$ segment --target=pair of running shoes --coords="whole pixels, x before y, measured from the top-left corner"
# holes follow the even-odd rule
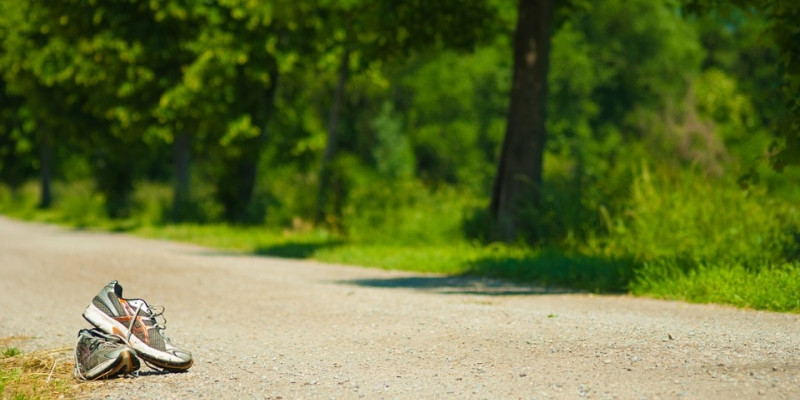
[[[115,279],[104,287],[93,299],[82,316],[96,328],[79,330],[75,354],[75,375],[78,379],[89,380],[103,379],[123,374],[133,373],[140,368],[140,359],[153,369],[174,372],[186,371],[194,362],[190,352],[174,345],[164,333],[166,321],[163,317],[163,306],[148,305],[143,299],[122,299],[122,288]]]

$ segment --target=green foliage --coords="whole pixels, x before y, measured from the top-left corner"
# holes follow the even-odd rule
[[[402,245],[439,244],[463,240],[462,228],[465,215],[473,209],[485,205],[482,201],[453,189],[445,187],[432,191],[417,181],[395,181],[373,182],[354,188],[343,214],[348,239],[354,243],[372,244],[379,243]]]
[[[4,357],[13,357],[19,355],[20,353],[19,349],[15,347],[8,347],[4,349],[3,348],[2,355]]]
[[[717,130],[728,143],[735,145],[745,141],[747,137],[760,136],[753,131],[759,128],[757,118],[753,106],[748,97],[738,90],[736,81],[722,71],[713,68],[705,70],[697,81],[695,88],[699,112],[717,124]],[[751,145],[743,144],[746,149],[758,148]],[[739,154],[746,153],[740,150]]]
[[[0,185],[0,199],[2,202],[0,209],[3,213],[25,218],[29,218],[34,215],[38,203],[37,199],[39,190],[38,185],[34,182],[28,182],[15,188],[10,188],[4,185]]]
[[[628,285],[633,275],[635,265],[632,261],[624,259],[613,259],[575,254],[553,249],[544,249],[539,251],[525,252],[510,255],[505,251],[489,252],[483,258],[473,261],[467,273],[478,275],[531,283],[547,287],[568,288],[593,292],[622,292],[628,289]]]
[[[691,12],[714,15],[720,14],[728,18],[727,30],[737,32],[746,31],[752,20],[761,25],[758,30],[759,50],[768,50],[761,54],[773,58],[772,67],[763,68],[760,63],[756,63],[760,70],[746,76],[747,79],[763,84],[764,78],[773,84],[760,93],[770,98],[762,103],[774,106],[761,109],[772,118],[771,122],[781,139],[776,145],[779,149],[771,160],[776,169],[781,170],[787,166],[800,164],[800,66],[800,46],[797,39],[797,22],[800,18],[800,6],[797,2],[788,0],[771,0],[720,2],[713,0],[682,0],[686,7]],[[763,90],[763,86],[754,88],[756,93]]]
[[[726,263],[754,268],[764,264],[773,264],[787,261],[797,254],[796,236],[800,231],[800,211],[795,204],[773,199],[761,189],[753,188],[744,191],[732,181],[717,182],[690,171],[681,171],[674,177],[668,173],[654,174],[645,166],[632,182],[630,199],[623,216],[608,220],[608,245],[602,249],[610,254],[630,254],[638,261],[647,262],[662,259],[675,259],[686,268],[705,263]]]
[[[16,378],[20,373],[18,369],[7,370],[5,369],[0,369],[0,395],[4,395],[6,387],[8,383]]]
[[[687,82],[699,69],[702,52],[693,26],[683,19],[674,5],[669,2],[607,0],[596,3],[590,12],[580,14],[575,19],[589,44],[586,48],[589,52],[595,68],[596,89],[591,98],[601,107],[599,115],[604,123],[614,123],[618,126],[635,127],[631,112],[639,108],[657,108],[666,100],[680,98],[685,91]],[[559,67],[554,64],[551,69],[555,70]]]
[[[138,182],[135,186],[132,198],[133,204],[132,218],[137,222],[137,225],[155,225],[161,223],[169,218],[173,192],[167,186],[163,185],[146,182]],[[202,218],[197,215],[195,210],[193,210],[197,219]],[[191,206],[194,204],[189,204],[186,206]]]
[[[372,153],[376,166],[376,172],[381,176],[389,180],[408,180],[414,176],[415,158],[409,143],[409,139],[403,133],[402,121],[394,110],[392,104],[387,102],[382,107],[380,112],[373,121],[372,126],[376,133],[376,143]]]
[[[800,302],[796,295],[800,289],[800,266],[797,262],[781,264],[766,264],[756,269],[736,264],[710,262],[684,272],[681,268],[668,261],[660,261],[646,264],[637,274],[637,279],[630,285],[633,294],[644,294],[660,298],[706,303],[725,303],[750,308],[789,312],[800,312]]]
[[[424,180],[435,184],[444,183],[455,184],[473,189],[477,193],[488,193],[494,173],[494,164],[505,127],[506,94],[510,86],[510,59],[504,55],[511,51],[506,40],[500,40],[495,44],[477,49],[475,53],[463,56],[448,52],[440,54],[435,57],[419,59],[402,78],[402,90],[395,96],[399,111],[405,118],[405,128],[415,156],[418,175]]]
[[[54,188],[55,196],[58,202],[53,206],[58,209],[64,216],[69,223],[81,227],[92,227],[107,221],[105,202],[104,196],[96,191],[91,181],[76,181],[69,184],[59,184]]]

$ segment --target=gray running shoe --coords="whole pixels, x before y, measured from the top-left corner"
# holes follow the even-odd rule
[[[87,380],[104,379],[120,374],[132,373],[140,367],[140,361],[136,358],[134,350],[124,344],[120,338],[112,335],[108,335],[97,329],[88,330],[83,328],[78,334],[78,340],[75,352],[75,376],[80,379]]]
[[[187,369],[194,363],[190,352],[173,345],[168,337],[164,333],[166,321],[163,317],[163,307],[157,306],[148,306],[143,299],[122,299],[122,288],[115,279],[102,289],[94,298],[87,308],[83,315],[86,320],[107,333],[121,337],[129,346],[136,350],[136,354],[146,362],[158,368],[170,371],[182,371]],[[163,321],[156,320],[159,315]]]

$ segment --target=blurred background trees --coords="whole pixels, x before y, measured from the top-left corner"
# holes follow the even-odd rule
[[[780,241],[787,253],[797,226],[798,171],[791,168],[777,174],[770,166],[797,162],[797,7],[780,1],[720,6],[713,2],[658,0],[618,0],[557,2],[553,5],[549,57],[546,85],[546,119],[524,121],[534,113],[526,102],[511,114],[515,36],[530,20],[517,20],[519,3],[512,0],[448,1],[274,0],[162,1],[0,0],[0,180],[11,197],[37,179],[40,206],[70,208],[79,214],[96,213],[92,205],[102,204],[104,216],[156,223],[175,221],[247,223],[278,229],[326,228],[354,241],[420,243],[500,239],[602,252],[657,252],[658,242],[683,241],[655,234],[665,228],[718,237],[698,227],[704,219],[721,232],[758,225],[758,221],[730,224],[730,205],[738,201],[770,221],[755,243]],[[512,217],[514,228],[499,235],[492,227],[499,214],[490,204],[512,114],[519,116],[522,124],[541,123],[541,162],[520,152],[520,161],[541,165],[529,176],[515,172],[505,178],[536,191],[521,191]],[[695,222],[691,230],[663,214],[669,211]],[[651,233],[649,245],[634,241]]]

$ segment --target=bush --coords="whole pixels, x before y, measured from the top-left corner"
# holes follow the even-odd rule
[[[133,211],[131,216],[138,224],[145,225],[151,225],[163,223],[170,215],[173,197],[173,192],[171,187],[166,184],[141,181],[134,184],[133,205]]]
[[[71,182],[58,182],[53,184],[54,201],[53,208],[59,215],[58,220],[81,227],[89,227],[97,225],[108,220],[105,204],[104,196],[95,190],[94,184],[88,180],[82,180]]]
[[[444,186],[434,190],[428,188],[417,180],[403,180],[393,182],[368,184],[353,189],[348,200],[343,216],[348,239],[357,243],[374,243],[414,245],[423,244],[439,244],[465,241],[463,230],[465,218],[469,211],[483,204],[481,200],[452,188]]]
[[[610,222],[610,232],[606,243],[607,251],[618,254],[623,252],[644,263],[661,259],[681,259],[685,263],[729,263],[757,269],[759,265],[787,262],[786,255],[795,253],[797,245],[795,237],[800,231],[800,211],[794,204],[769,196],[764,189],[753,187],[742,189],[733,182],[708,178],[694,171],[665,172],[655,175],[646,166],[636,177],[631,187],[631,196],[624,214]]]
[[[14,190],[4,185],[0,185],[0,211],[11,215],[30,218],[37,206],[39,201],[39,187],[37,182],[33,181],[29,181]]]

